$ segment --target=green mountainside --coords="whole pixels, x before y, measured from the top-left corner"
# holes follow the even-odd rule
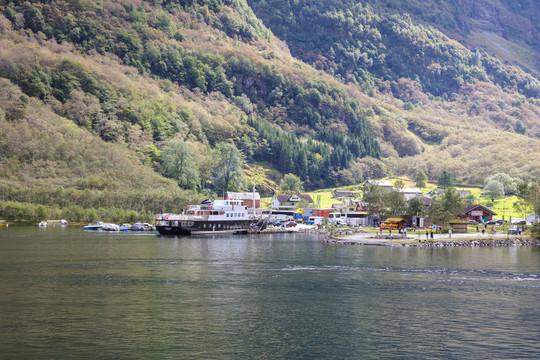
[[[247,163],[243,168],[262,193],[271,194],[282,174],[296,173],[308,189],[357,183],[368,177],[414,174],[420,168],[433,180],[444,170],[451,171],[459,182],[482,183],[487,176],[501,171],[526,180],[540,178],[540,83],[534,73],[503,62],[479,48],[465,47],[428,23],[436,23],[447,34],[467,42],[476,18],[443,2],[433,2],[440,11],[429,13],[418,2],[378,1],[368,4],[355,1],[213,0],[129,1],[0,1],[0,180],[8,200],[60,207],[75,205],[85,208],[115,207],[140,211],[158,211],[164,200],[169,211],[176,211],[212,192],[224,191],[217,155],[226,142],[241,151]],[[538,47],[536,36],[523,36],[503,19],[505,41],[534,49]],[[497,4],[512,13],[530,19],[533,33],[537,30],[528,9],[537,9],[533,3],[519,7],[501,2]],[[250,182],[244,178],[226,178],[230,189],[247,190]],[[171,153],[177,160],[175,169],[170,168]]]

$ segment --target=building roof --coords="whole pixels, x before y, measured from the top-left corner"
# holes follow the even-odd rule
[[[227,199],[234,200],[261,200],[260,195],[258,192],[252,193],[254,192],[226,192],[226,195]]]
[[[376,186],[385,187],[393,187],[393,185],[390,181],[382,180],[368,180],[365,182]]]
[[[348,197],[354,196],[351,190],[345,189],[337,189],[332,192],[334,196],[339,197],[343,197],[341,196]]]
[[[296,195],[299,197],[309,202],[309,203],[313,203],[313,200],[309,194],[298,194],[300,195]]]
[[[277,195],[276,197],[277,199],[280,203],[285,202],[289,201],[287,200],[292,196],[290,195]]]
[[[423,193],[421,189],[417,188],[395,188],[394,190],[398,192],[400,192],[406,194],[421,194]]]
[[[496,215],[498,214],[494,212],[488,208],[482,205],[476,204],[471,204],[469,205],[468,205],[464,212],[464,213],[468,213],[476,209],[482,210],[491,214],[492,215]]]
[[[356,206],[359,202],[359,200],[352,198],[348,198],[350,199],[344,199],[343,201],[343,205],[346,206]]]
[[[281,203],[290,201],[289,199],[295,195],[282,194],[284,195],[278,195],[276,196],[277,200]],[[313,203],[313,201],[310,195],[308,194],[298,194],[296,196],[309,202],[309,203]]]
[[[384,221],[386,222],[399,222],[403,221],[403,218],[389,218]]]
[[[429,197],[423,196],[420,197],[420,198],[426,207],[429,206],[434,203],[437,203],[437,201]]]

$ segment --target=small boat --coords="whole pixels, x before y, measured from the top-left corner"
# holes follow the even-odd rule
[[[47,226],[47,222],[46,221],[42,221],[37,225],[40,227],[45,227]]]
[[[119,225],[111,223],[104,223],[101,229],[103,231],[120,231],[120,229]]]
[[[103,222],[95,222],[94,224],[90,224],[86,226],[84,226],[83,230],[90,230],[94,231],[101,230],[103,228],[104,224]]]
[[[68,224],[68,222],[64,219],[60,219],[62,220],[47,220],[47,224],[49,225],[56,226],[67,226]]]
[[[133,231],[153,231],[154,229],[154,228],[151,224],[147,223],[134,223],[130,230]]]
[[[132,229],[132,225],[128,223],[124,223],[120,225],[120,231],[127,231]]]

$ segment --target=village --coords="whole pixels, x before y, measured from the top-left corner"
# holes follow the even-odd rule
[[[428,239],[445,234],[474,232],[480,234],[498,234],[519,235],[530,225],[539,219],[538,215],[531,214],[524,218],[514,218],[497,213],[488,207],[471,200],[471,191],[450,189],[457,203],[453,214],[448,218],[437,219],[433,214],[432,207],[440,206],[440,200],[446,191],[442,189],[425,194],[420,188],[396,186],[389,180],[367,180],[363,185],[353,189],[336,189],[331,192],[331,206],[321,206],[321,196],[304,193],[294,194],[285,194],[277,193],[269,200],[270,208],[262,208],[263,202],[258,192],[226,192],[224,199],[240,201],[258,216],[268,215],[270,219],[269,228],[290,231],[301,229],[355,229],[355,231],[372,232],[376,234],[377,239],[392,239],[407,238],[407,234],[426,234]],[[373,199],[369,195],[377,192],[379,198],[395,198],[399,205],[394,209]],[[337,231],[343,234],[349,234],[353,231]]]

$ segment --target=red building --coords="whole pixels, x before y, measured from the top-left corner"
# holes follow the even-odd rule
[[[242,201],[242,205],[247,207],[249,209],[254,208],[253,203],[255,200],[255,208],[260,208],[260,195],[258,192],[252,193],[254,192],[246,192],[242,193],[232,192],[226,192],[224,199],[225,200],[238,200]]]
[[[329,217],[329,214],[336,211],[336,209],[332,208],[325,208],[321,209],[313,209],[312,212],[312,216],[317,217]]]
[[[486,207],[481,205],[476,204],[472,204],[467,206],[464,213],[464,219],[475,220],[479,222],[486,222],[492,220],[492,216],[498,215]]]

